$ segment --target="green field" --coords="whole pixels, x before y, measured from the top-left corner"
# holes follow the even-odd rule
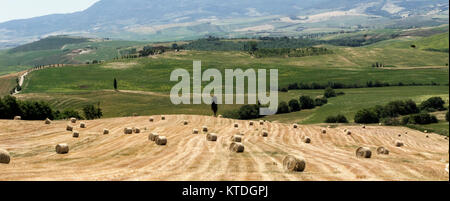
[[[268,120],[277,120],[285,122],[299,122],[304,124],[319,123],[324,123],[326,117],[338,114],[345,115],[350,122],[353,122],[353,118],[357,111],[364,108],[368,108],[377,105],[383,105],[391,101],[412,99],[414,101],[418,104],[427,99],[434,96],[440,96],[448,103],[449,99],[448,86],[415,86],[411,87],[393,87],[371,88],[347,89],[335,90],[345,92],[345,95],[340,96],[329,99],[329,103],[321,107],[312,110],[308,110],[292,113],[267,117]],[[298,98],[302,95],[307,95],[313,97],[323,95],[323,90],[294,90],[286,93],[280,93],[280,100],[288,101],[292,97]]]
[[[373,47],[384,47],[389,46],[390,48],[403,49],[411,49],[435,51],[440,51],[444,52],[447,51],[448,53],[449,45],[449,34],[448,32],[425,37],[412,37],[396,39],[384,41],[370,46]],[[415,48],[411,47],[413,44]]]
[[[260,59],[252,58],[247,53],[237,52],[213,52],[191,51],[183,52],[178,54],[172,53],[156,58],[145,58],[124,60],[113,63],[94,65],[86,65],[43,70],[32,73],[28,78],[24,88],[24,93],[44,93],[89,91],[107,89],[112,89],[112,81],[115,76],[119,81],[119,88],[125,90],[150,91],[164,93],[168,93],[175,82],[169,82],[170,73],[177,68],[184,68],[191,72],[193,60],[201,60],[203,70],[207,68],[215,68],[221,70],[239,68],[246,69],[250,68],[257,69],[279,69],[279,86],[285,86],[291,83],[300,81],[308,83],[313,82],[326,83],[330,81],[352,84],[364,84],[368,81],[380,81],[392,83],[402,82],[407,83],[419,83],[428,84],[432,82],[443,84],[448,84],[448,67],[434,69],[418,68],[393,70],[389,69],[378,69],[370,67],[366,59],[371,56],[362,54],[357,56],[351,52],[361,53],[367,51],[361,48],[356,48],[346,51],[347,48],[343,48],[333,55],[327,55],[296,58],[266,58]],[[414,59],[421,60],[422,64],[437,65],[445,60],[448,54],[424,51],[424,54],[418,54]],[[414,66],[414,62],[408,61],[405,55],[413,53],[407,52],[403,57],[407,62],[395,56],[395,51],[380,51],[379,55],[386,58],[392,58],[391,63],[396,66]],[[126,66],[121,68],[113,68],[120,65]]]
[[[61,48],[51,49],[56,47],[44,44],[45,45],[42,50],[36,50],[37,47],[25,44],[23,48],[19,48],[15,51],[7,50],[0,50],[0,73],[2,69],[11,66],[20,66],[23,68],[28,68],[33,67],[36,65],[61,64],[81,64],[88,61],[91,62],[94,60],[111,60],[116,57],[121,55],[119,53],[120,50],[135,46],[142,46],[149,43],[147,42],[121,41],[91,41],[79,43],[63,45]],[[82,54],[73,54],[71,50],[77,50],[79,49],[90,50]],[[27,51],[18,51],[26,48]],[[40,44],[39,41],[34,43]],[[29,49],[28,46],[32,46]]]
[[[11,90],[16,86],[16,77],[14,76],[0,76],[0,97],[7,95],[9,95]]]
[[[46,100],[57,109],[61,110],[70,108],[80,110],[86,104],[100,104],[105,117],[129,116],[135,113],[142,115],[165,114],[190,114],[211,115],[210,105],[182,105],[174,106],[170,101],[169,92],[176,82],[169,82],[172,70],[182,68],[192,72],[192,61],[202,60],[202,70],[215,67],[223,73],[225,69],[279,69],[279,88],[295,83],[316,83],[325,84],[329,82],[363,85],[369,81],[378,81],[393,84],[423,84],[427,86],[407,86],[372,88],[340,89],[345,95],[329,99],[329,103],[316,109],[266,117],[267,120],[290,123],[315,124],[322,123],[329,115],[344,114],[351,123],[358,110],[388,103],[389,101],[411,99],[419,104],[431,96],[442,96],[448,107],[449,95],[449,69],[447,65],[449,57],[448,52],[429,51],[429,49],[444,49],[449,47],[444,44],[449,32],[429,36],[424,32],[412,32],[416,36],[400,37],[361,47],[344,47],[328,45],[319,45],[332,50],[333,54],[315,56],[284,58],[254,58],[248,52],[230,51],[210,51],[186,50],[178,52],[172,51],[144,58],[111,60],[122,50],[128,48],[132,45],[136,47],[144,44],[125,42],[93,42],[65,45],[69,49],[90,48],[96,51],[71,58],[80,62],[93,59],[108,60],[101,64],[67,66],[60,68],[50,68],[32,72],[26,79],[21,94],[17,96],[21,99]],[[303,95],[314,97],[322,95],[324,90],[293,90],[279,93],[279,101],[288,101]],[[415,128],[435,130],[448,135],[448,122],[441,121],[440,123]],[[242,105],[221,105],[218,113],[239,109]],[[117,78],[120,92],[113,91],[113,78]],[[372,68],[374,62],[382,62],[386,68]],[[386,30],[377,34],[390,34],[391,30]],[[3,72],[14,72],[5,68]],[[416,48],[410,47],[412,43],[416,44]],[[438,86],[431,86],[432,82]],[[209,83],[204,82],[203,86]]]

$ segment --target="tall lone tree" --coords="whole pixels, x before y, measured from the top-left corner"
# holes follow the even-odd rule
[[[117,92],[117,81],[115,77],[114,80],[114,88]]]
[[[212,100],[211,108],[213,112],[215,117],[217,116],[218,106],[216,102],[217,101],[215,96],[214,98],[213,96],[213,102]]]

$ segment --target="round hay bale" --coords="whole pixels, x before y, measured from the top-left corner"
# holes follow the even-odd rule
[[[157,140],[155,139],[158,138],[159,135],[157,134],[159,133],[150,133],[148,136],[148,140],[153,141]]]
[[[184,120],[183,123],[183,125],[188,125],[188,121],[186,120]]]
[[[206,126],[202,126],[202,131],[204,132],[208,132],[208,127]]]
[[[296,129],[298,128],[298,124],[293,124],[293,128]]]
[[[142,131],[138,128],[133,127],[132,131],[133,129],[133,133],[134,133],[138,134]]]
[[[428,133],[428,131],[426,130],[424,130],[424,133]]]
[[[426,138],[429,138],[429,135],[426,135]]]
[[[159,136],[155,139],[155,143],[158,145],[163,146],[167,144],[167,138],[164,136]]]
[[[404,146],[404,143],[401,141],[395,141],[395,145],[396,147],[400,147]]]
[[[47,119],[46,117],[45,124],[51,124],[51,121],[48,117]]]
[[[304,143],[309,144],[311,143],[311,141],[310,137],[306,136],[303,138]]]
[[[0,150],[0,163],[5,164],[9,164],[10,162],[10,155],[8,151],[1,149]]]
[[[349,130],[347,130],[346,134],[349,135],[351,135],[353,133]]]
[[[238,135],[235,135],[231,137],[231,141],[234,142],[242,142],[242,136]]]
[[[14,120],[21,120],[21,116],[16,116],[15,115]]]
[[[344,129],[344,132],[347,132],[347,129]]]
[[[165,116],[161,116],[161,120],[166,120],[166,117]]]
[[[86,123],[85,122],[81,122],[80,124],[80,128],[86,128]]]
[[[239,153],[243,153],[245,149],[244,145],[242,143],[236,142],[232,142],[230,145],[229,150],[232,152]]]
[[[149,122],[154,122],[154,118],[152,117],[150,117],[149,120]]]
[[[327,132],[327,130],[326,129],[322,129],[322,134],[326,134]]]
[[[326,127],[329,129],[332,127],[329,125]]]
[[[405,131],[405,134],[408,134],[408,131]]]
[[[126,135],[131,134],[133,133],[133,129],[131,128],[124,128],[124,134],[128,134]]]
[[[67,131],[73,131],[73,127],[71,125],[67,125],[66,128]]]
[[[156,139],[159,135],[156,133],[153,133],[149,134],[149,140],[151,141],[155,141]]]
[[[238,123],[234,123],[234,128],[238,128],[239,126],[239,124]]]
[[[65,144],[58,144],[55,149],[56,149],[56,153],[59,154],[67,154],[69,151],[69,147],[68,145],[64,143]]]
[[[218,118],[223,118],[223,116],[222,115],[218,115]]]
[[[253,126],[254,124],[253,120],[252,122],[251,120],[249,123],[250,126]]]
[[[365,129],[367,127],[364,125],[362,125],[362,128]]]
[[[76,123],[77,119],[72,117],[71,119],[70,117],[70,122],[72,123]]]
[[[382,123],[379,123],[379,126],[382,126]]]
[[[370,149],[366,147],[359,147],[356,151],[356,156],[359,158],[371,158],[372,153]]]
[[[389,153],[389,150],[383,147],[379,147],[378,149],[377,147],[377,153],[380,155],[389,155],[390,151]]]
[[[108,129],[104,129],[103,132],[104,136],[105,135],[109,134],[109,130]]]
[[[262,137],[268,137],[268,131],[263,131],[262,133]]]
[[[443,139],[447,140],[450,138],[446,137]]]
[[[217,141],[217,135],[213,133],[209,133],[208,135],[207,133],[206,139],[207,137],[207,141]]]
[[[193,134],[199,134],[199,133],[198,129],[193,129]]]
[[[304,158],[302,157],[295,157],[291,155],[289,155],[285,157],[283,161],[283,167],[287,170],[289,171],[302,172],[304,171],[306,167],[306,163]]]
[[[260,125],[264,125],[264,121],[262,120],[260,120],[259,123]]]
[[[80,134],[79,133],[78,131],[73,131],[73,138],[78,138]]]

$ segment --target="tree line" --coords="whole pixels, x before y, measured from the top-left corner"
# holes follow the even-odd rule
[[[86,105],[82,108],[83,116],[77,111],[72,109],[66,109],[62,111],[56,110],[51,107],[49,103],[43,101],[25,100],[26,101],[18,100],[12,96],[6,96],[0,99],[0,119],[12,119],[16,116],[21,116],[21,119],[26,120],[44,120],[48,118],[52,120],[64,119],[68,119],[74,117],[78,119],[88,119],[88,120],[100,118],[104,115],[103,114],[99,104],[97,106],[91,105],[93,104]]]
[[[251,50],[251,54],[257,58],[272,57],[296,57],[315,56],[320,55],[331,54],[334,52],[326,48],[308,47],[306,48],[286,48],[264,49],[259,49],[252,51]]]
[[[353,84],[344,83],[336,82],[331,82],[331,81],[327,83],[321,83],[313,82],[309,83],[299,82],[292,83],[280,88],[279,91],[283,92],[287,92],[290,90],[306,90],[321,89],[325,89],[329,87],[335,89],[340,89],[363,88],[371,88],[379,87],[402,86],[439,86],[440,84],[433,81],[429,83],[417,83],[413,82],[409,83],[397,82],[399,83],[393,83],[377,81],[368,81],[364,84],[353,83]]]
[[[444,106],[445,102],[441,97],[433,97],[423,101],[418,107],[415,102],[411,100],[397,101],[392,101],[385,105],[384,106],[378,105],[371,108],[367,108],[359,110],[355,115],[355,123],[378,123],[382,122],[388,125],[426,124],[437,123],[438,121],[437,117],[428,113],[432,112],[441,111],[447,110]],[[399,117],[403,117],[400,120]]]
[[[298,98],[300,99],[292,99],[288,102],[283,101],[278,104],[277,114],[282,114],[294,112],[298,112],[302,110],[311,109],[322,106],[328,103],[328,98],[335,97],[342,93],[335,92],[334,89],[328,88],[324,91],[324,95],[314,98],[307,96],[303,95]],[[224,113],[224,117],[229,118],[245,120],[261,118],[259,110],[260,107],[266,107],[258,102],[258,104],[254,105],[244,105],[237,110],[228,111]]]

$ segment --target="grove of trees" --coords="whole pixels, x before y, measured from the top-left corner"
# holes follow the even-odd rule
[[[61,111],[53,109],[48,103],[43,101],[25,100],[26,101],[18,100],[12,96],[6,96],[0,99],[0,119],[12,119],[16,116],[21,116],[21,119],[26,120],[44,120],[47,118],[54,120],[63,119],[67,119],[73,117],[80,119],[92,119],[101,118],[103,115],[99,106],[96,107],[92,105],[86,105],[83,109],[84,117],[80,115],[78,111],[71,109],[66,109],[61,112]]]
[[[378,105],[371,108],[367,108],[359,110],[355,115],[354,119],[356,123],[377,123],[382,122],[388,125],[403,124],[424,124],[437,123],[438,119],[433,115],[427,113],[431,111],[441,110],[445,110],[444,106],[445,102],[439,97],[432,97],[422,102],[419,108],[413,100],[398,101],[392,101],[387,104],[383,106]],[[401,122],[396,118],[403,116]]]

